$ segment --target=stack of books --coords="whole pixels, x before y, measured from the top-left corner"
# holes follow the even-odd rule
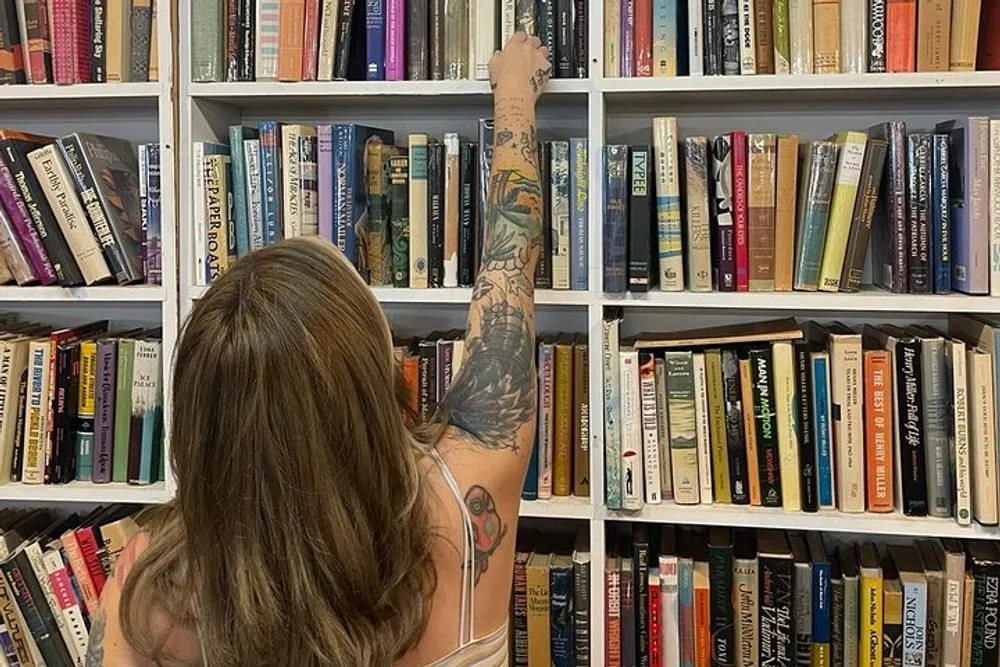
[[[1000,12],[995,3],[976,0],[955,0],[951,2],[927,2],[920,0],[716,0],[631,0],[605,3],[604,46],[604,74],[608,77],[659,77],[715,75],[808,74],[968,71],[1000,68],[1000,52],[994,43],[1000,30]]]
[[[110,332],[107,320],[58,330],[5,313],[0,319],[0,483],[53,484],[81,481],[98,483],[121,482],[146,485],[164,479],[163,434],[162,346],[160,331],[136,329]]]
[[[366,80],[371,81],[489,79],[489,60],[516,30],[537,36],[549,48],[554,78],[586,78],[588,74],[587,0],[418,0],[309,0],[300,3],[287,0],[195,0],[192,4],[192,75],[196,82]]]
[[[779,531],[626,526],[609,534],[610,553],[605,563],[607,665],[702,665],[721,657],[724,664],[807,664],[834,667],[849,665],[997,665],[997,644],[988,640],[998,609],[998,597],[992,594],[1000,582],[1000,552],[993,541],[919,540],[912,544],[884,544],[871,541],[826,543],[820,533],[787,533]]]
[[[522,495],[524,501],[569,496],[586,497],[590,496],[589,366],[587,340],[585,336],[565,333],[552,336],[539,336],[537,343],[537,360],[538,378],[537,395],[538,413],[536,438]],[[424,421],[431,419],[453,383],[458,379],[465,359],[465,333],[460,330],[430,333],[427,337],[396,341],[394,352],[409,391],[411,412]]]
[[[604,291],[610,293],[661,291],[858,291],[863,285],[870,238],[872,242],[871,280],[878,286],[897,293],[928,294],[955,291],[976,295],[1000,295],[1000,261],[990,263],[989,256],[1000,257],[1000,197],[1000,156],[990,149],[990,137],[1000,131],[1000,121],[979,116],[938,123],[933,132],[909,131],[903,121],[884,122],[864,132],[846,131],[824,140],[805,142],[795,135],[733,132],[711,138],[702,136],[680,139],[675,117],[653,119],[653,145],[612,145],[604,147]]]
[[[2,606],[0,629],[0,663],[11,665],[46,665],[50,667],[68,667],[85,664],[92,621],[100,616],[100,593],[113,574],[119,557],[140,528],[132,516],[138,508],[126,506],[97,507],[85,516],[57,517],[45,510],[6,509],[0,515],[0,602]]]
[[[604,373],[607,506],[634,512],[649,504],[735,504],[811,512],[834,508],[847,513],[869,512],[952,518],[960,524],[998,524],[997,447],[997,397],[993,379],[998,370],[1000,335],[993,320],[959,315],[949,316],[947,332],[924,326],[867,325],[857,330],[835,322],[824,326],[811,322],[801,326],[791,319],[667,334],[644,334],[632,339],[618,340],[619,320],[614,315],[604,323],[606,354]]]
[[[493,141],[493,120],[481,119],[478,143],[461,140],[457,133],[445,133],[441,142],[425,134],[409,134],[400,148],[392,131],[352,124],[309,126],[261,122],[257,128],[233,126],[228,144],[198,142],[194,148],[194,221],[198,284],[210,284],[238,258],[283,238],[315,234],[335,243],[370,285],[408,288],[470,287],[474,282],[481,252]],[[543,246],[536,279],[537,288],[586,290],[588,286],[588,151],[586,138],[540,142],[538,149],[543,199]]]
[[[160,145],[148,144],[136,148],[126,140],[81,133],[70,134],[59,139],[0,129],[0,284],[81,286],[116,282],[121,285],[143,282],[160,284],[162,278],[160,200]]]
[[[158,80],[157,3],[153,0],[123,0],[107,3],[100,0],[77,2],[70,0],[4,0],[0,5],[0,84],[59,84],[145,82]]]
[[[587,530],[580,530],[575,539],[545,538],[531,531],[519,535],[514,563],[513,588],[511,599],[510,665],[538,665],[566,667],[590,664],[590,566],[591,558]]]

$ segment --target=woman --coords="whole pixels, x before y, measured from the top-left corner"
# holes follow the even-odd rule
[[[121,557],[91,627],[87,666],[206,665],[213,667],[495,665],[506,664],[508,607],[520,492],[535,425],[533,282],[541,229],[534,106],[550,75],[549,57],[536,38],[518,34],[489,63],[494,97],[495,140],[481,265],[470,306],[464,365],[432,423],[419,437],[411,433],[393,387],[399,386],[388,325],[374,297],[344,257],[324,241],[302,238],[284,242],[242,260],[210,289],[191,314],[178,346],[174,379],[171,458],[179,483],[176,501],[158,511],[149,528]]]

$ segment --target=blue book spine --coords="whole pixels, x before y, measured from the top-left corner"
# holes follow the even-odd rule
[[[367,33],[366,48],[367,54],[366,77],[368,81],[381,81],[385,79],[385,41],[386,19],[386,0],[366,0],[366,27]]]
[[[351,215],[347,183],[350,130],[350,126],[339,124],[334,126],[333,166],[334,207],[333,220],[334,244],[354,263],[354,258],[349,254],[348,241],[348,232]],[[349,250],[353,251],[353,242]]]
[[[573,626],[573,573],[572,566],[567,567],[552,567],[549,574],[550,596],[550,633],[551,667],[574,667],[573,641],[574,637]]]
[[[695,635],[693,569],[693,561],[686,558],[678,560],[678,614],[680,621],[679,633],[681,649],[681,667],[696,667],[694,656],[694,647]]]
[[[528,467],[522,491],[522,500],[528,501],[537,500],[538,496],[538,448],[537,443],[533,443],[531,454],[530,454]]]
[[[147,187],[146,212],[148,221],[147,234],[147,284],[162,284],[162,241],[161,196],[160,147],[158,143],[145,145],[147,159]]]
[[[830,564],[826,562],[812,563],[812,643],[817,644],[830,644],[831,640]]]
[[[823,508],[830,508],[834,506],[830,421],[829,408],[830,404],[828,370],[828,360],[824,358],[814,358],[813,363],[813,401],[814,425],[816,436],[819,506]]]
[[[235,218],[233,222],[235,228],[236,256],[241,257],[249,253],[249,229],[245,180],[244,152],[243,147],[244,129],[240,124],[229,127],[229,137],[232,173],[232,182],[233,214]]]
[[[238,254],[237,244],[236,219],[234,213],[233,178],[232,159],[231,153],[225,164],[225,171],[226,191],[228,195],[226,204],[227,208],[227,253],[230,263],[240,256]],[[238,152],[242,152],[242,147],[240,147]]]
[[[570,248],[570,287],[574,290],[588,290],[589,254],[588,217],[588,139],[570,139],[570,191],[571,213]]]
[[[626,166],[628,158],[628,145],[614,145],[604,147],[604,201],[603,246],[604,257],[603,268],[603,288],[606,293],[625,293],[627,284],[626,257],[626,225],[628,217],[628,207],[626,187]]]
[[[259,125],[261,148],[261,175],[262,213],[264,224],[264,239],[265,245],[271,245],[277,243],[282,237],[281,204],[279,157],[278,124],[274,121],[263,121]]]
[[[949,144],[947,135],[932,135],[932,146],[933,150],[931,184],[931,210],[933,233],[933,259],[934,293],[942,294],[951,292],[951,260],[949,176]]]

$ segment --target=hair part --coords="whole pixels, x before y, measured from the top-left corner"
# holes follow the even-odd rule
[[[124,584],[121,617],[125,637],[138,653],[155,661],[170,660],[164,649],[168,633],[153,618],[162,613],[172,625],[198,630],[210,667],[388,665],[417,643],[426,625],[430,598],[436,584],[431,556],[433,533],[422,462],[428,441],[408,431],[389,327],[376,300],[349,262],[330,244],[315,238],[294,238],[242,258],[213,284],[188,317],[178,344],[174,371],[170,461],[178,483],[176,498],[154,519],[150,543]]]

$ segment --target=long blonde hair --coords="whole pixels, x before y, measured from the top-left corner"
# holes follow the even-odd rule
[[[425,629],[435,577],[431,561],[432,527],[425,492],[421,445],[408,431],[397,393],[398,381],[389,329],[378,303],[351,266],[331,244],[317,239],[295,238],[253,253],[216,281],[192,311],[182,332],[175,359],[170,459],[178,481],[177,497],[154,522],[150,543],[125,582],[121,611],[124,636],[138,653],[155,661],[171,660],[164,647],[167,635],[153,618],[166,616],[173,625],[199,631],[210,667],[388,665],[414,645]]]

